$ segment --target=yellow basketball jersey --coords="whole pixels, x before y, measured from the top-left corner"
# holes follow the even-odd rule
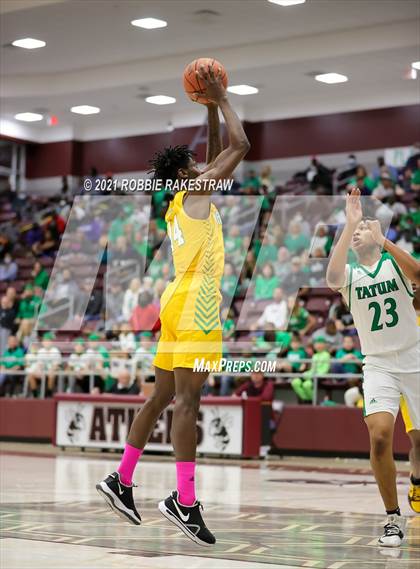
[[[188,216],[183,207],[183,203],[186,191],[179,191],[170,204],[165,217],[167,224],[167,232],[171,242],[176,281],[187,280],[194,275],[194,280],[206,277],[219,290],[224,268],[224,247],[221,217],[214,204],[210,204],[210,212],[207,219],[195,219]]]

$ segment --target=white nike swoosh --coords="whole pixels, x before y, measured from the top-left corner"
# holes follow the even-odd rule
[[[117,484],[119,489],[119,493],[121,496],[124,492],[124,490],[122,490],[120,485],[118,481]]]
[[[177,511],[179,515],[182,520],[182,521],[187,522],[189,519],[190,518],[190,514],[186,515],[183,514],[180,509],[175,499],[174,498],[173,502]]]

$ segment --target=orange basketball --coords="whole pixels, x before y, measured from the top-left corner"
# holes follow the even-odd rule
[[[183,76],[183,81],[185,92],[191,100],[202,104],[206,104],[210,102],[206,96],[205,86],[202,80],[201,80],[196,76],[196,72],[199,71],[201,65],[204,65],[206,70],[210,64],[211,65],[215,74],[217,74],[221,69],[222,77],[222,83],[226,89],[228,83],[228,79],[226,71],[222,64],[218,61],[212,58],[200,58],[193,61],[185,68]]]

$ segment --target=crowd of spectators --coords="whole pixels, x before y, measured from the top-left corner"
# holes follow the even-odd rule
[[[149,204],[140,206],[128,197],[120,200],[117,208],[99,200],[93,205],[82,198],[72,209],[71,239],[62,239],[70,211],[71,199],[68,195],[49,201],[22,200],[10,195],[2,199],[1,211],[13,219],[0,225],[0,395],[50,396],[57,389],[80,392],[139,393],[153,374],[151,363],[159,332],[159,301],[167,283],[173,276],[169,245],[164,239],[166,230],[164,216],[168,202],[167,192],[153,192],[151,210]],[[420,154],[416,154],[400,170],[386,164],[382,156],[370,172],[351,154],[346,168],[341,171],[326,167],[316,158],[284,186],[278,187],[268,165],[259,172],[250,171],[218,205],[224,222],[226,263],[222,283],[223,301],[222,308],[225,357],[236,357],[235,345],[247,344],[240,357],[260,356],[277,360],[277,381],[256,373],[245,381],[232,375],[210,376],[206,393],[239,396],[257,394],[268,399],[274,398],[274,385],[286,381],[301,402],[312,402],[315,377],[327,376],[329,384],[344,384],[353,390],[345,399],[357,404],[357,379],[341,379],[342,374],[359,374],[362,358],[352,318],[342,299],[325,289],[322,295],[313,291],[325,286],[325,263],[334,241],[336,227],[343,221],[342,212],[329,211],[329,224],[321,222],[322,215],[314,213],[309,223],[301,207],[291,208],[279,223],[269,225],[270,213],[277,196],[325,196],[340,193],[357,184],[365,196],[372,196],[378,219],[393,211],[388,237],[420,259]],[[261,208],[255,220],[254,196],[259,196]],[[55,329],[57,333],[33,331],[38,318],[39,329]],[[53,265],[57,275],[48,288]]]

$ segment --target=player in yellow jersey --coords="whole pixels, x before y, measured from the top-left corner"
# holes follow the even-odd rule
[[[117,514],[134,524],[140,524],[141,518],[134,504],[132,492],[132,476],[138,460],[162,411],[176,397],[172,421],[171,436],[176,458],[177,488],[167,499],[159,503],[159,510],[194,542],[204,546],[211,546],[216,540],[203,521],[200,504],[195,497],[195,463],[197,439],[196,426],[202,387],[209,373],[194,370],[194,362],[203,358],[212,364],[221,358],[222,338],[219,311],[221,297],[220,282],[223,273],[224,255],[221,217],[211,201],[211,193],[204,187],[200,191],[178,192],[170,204],[166,215],[167,229],[171,243],[176,277],[166,289],[161,298],[161,335],[155,360],[155,390],[133,421],[119,468],[95,487]],[[154,177],[164,182],[180,180],[219,180],[231,177],[233,172],[248,151],[250,146],[240,120],[231,106],[219,75],[215,75],[210,67],[199,69],[199,80],[206,85],[206,96],[212,103],[208,105],[208,134],[207,165],[202,172],[194,160],[192,152],[185,146],[168,147],[153,158]],[[219,129],[218,108],[222,112],[229,138],[229,145],[223,151]]]

